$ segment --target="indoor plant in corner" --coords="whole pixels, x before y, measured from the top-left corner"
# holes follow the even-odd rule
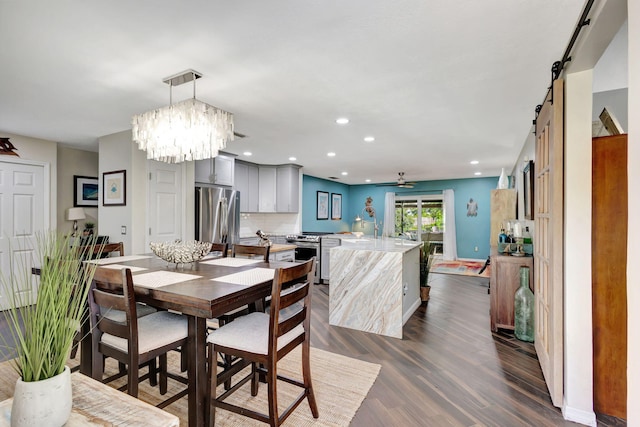
[[[430,297],[430,291],[431,287],[428,283],[430,269],[433,261],[433,257],[431,255],[431,246],[428,242],[424,242],[420,254],[420,296],[422,302],[427,302]]]
[[[9,307],[4,313],[15,344],[15,358],[11,362],[21,377],[16,382],[11,417],[11,427],[42,425],[53,426],[64,426],[70,415],[72,402],[70,372],[66,365],[73,343],[74,337],[86,316],[86,304],[89,285],[96,265],[90,263],[86,269],[80,265],[76,247],[70,247],[70,238],[51,232],[37,234],[35,253],[36,259],[25,259],[11,256],[10,263],[14,268],[8,272],[2,272],[2,282]],[[31,265],[42,265],[37,295],[34,305],[31,291],[25,293],[24,289],[35,289]],[[7,353],[6,341],[2,352]]]

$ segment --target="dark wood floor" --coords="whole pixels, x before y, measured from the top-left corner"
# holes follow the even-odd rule
[[[383,365],[380,374],[352,422],[352,427],[395,426],[571,426],[578,425],[563,420],[560,410],[552,406],[532,344],[519,341],[507,333],[491,334],[489,322],[489,310],[488,279],[453,275],[431,274],[431,299],[428,304],[423,304],[405,325],[403,340],[380,336],[328,325],[328,285],[314,285],[312,309],[312,346],[348,356]],[[621,426],[625,423],[613,418],[599,417],[598,426]],[[0,335],[9,338],[4,316],[0,315]]]
[[[579,424],[564,421],[560,410],[552,405],[532,343],[520,342],[508,333],[492,334],[490,330],[489,311],[488,279],[464,276],[433,274],[430,282],[432,286],[430,302],[422,305],[406,324],[402,340],[365,333],[328,325],[328,285],[315,285],[313,295],[312,346],[359,359],[381,364],[382,368],[379,376],[352,422],[352,426],[524,426],[574,426]]]

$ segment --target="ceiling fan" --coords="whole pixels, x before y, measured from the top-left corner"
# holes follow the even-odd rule
[[[380,184],[377,186],[393,186],[403,188],[413,188],[413,186],[417,183],[413,182],[407,182],[404,177],[405,172],[399,172],[398,174],[399,176],[396,183],[394,184]]]

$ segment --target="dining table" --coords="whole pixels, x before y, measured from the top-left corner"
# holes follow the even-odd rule
[[[188,414],[189,426],[205,426],[207,409],[207,361],[206,355],[207,319],[216,318],[237,308],[263,300],[270,295],[274,274],[276,268],[287,268],[299,263],[276,261],[265,262],[263,259],[215,257],[206,257],[199,261],[189,264],[179,264],[169,263],[151,254],[112,257],[89,261],[101,267],[120,269],[127,268],[131,269],[136,300],[160,309],[172,310],[182,313],[188,319],[188,339],[187,343],[188,361]],[[81,343],[81,355],[80,372],[92,377],[92,357],[93,351],[91,339],[86,337]],[[86,329],[83,337],[91,331]]]

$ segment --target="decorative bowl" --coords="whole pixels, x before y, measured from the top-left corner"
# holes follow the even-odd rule
[[[153,253],[160,258],[170,263],[183,264],[188,263],[192,263],[201,259],[211,251],[211,242],[190,241],[184,242],[178,240],[174,242],[150,242],[150,247]]]

